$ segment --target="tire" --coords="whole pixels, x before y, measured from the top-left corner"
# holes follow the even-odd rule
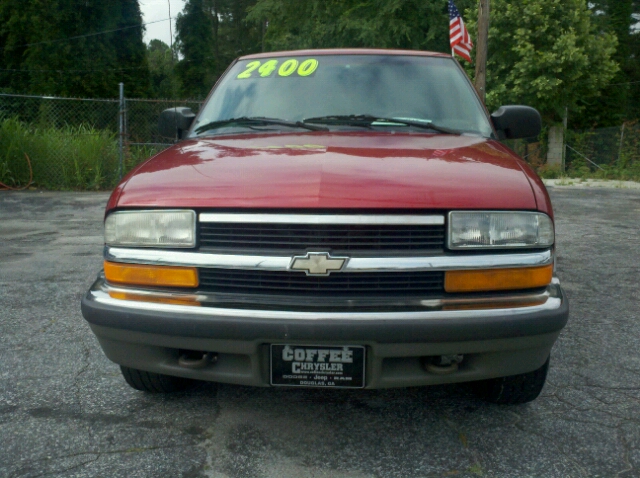
[[[169,393],[187,390],[194,387],[198,382],[195,380],[143,371],[123,366],[121,366],[121,371],[127,383],[134,389],[151,393]]]
[[[549,366],[549,357],[547,361],[538,369],[528,373],[517,375],[480,381],[472,384],[474,391],[478,397],[488,402],[499,404],[523,404],[532,401],[538,397],[544,386]]]

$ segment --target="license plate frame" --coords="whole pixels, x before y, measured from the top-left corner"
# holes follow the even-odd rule
[[[358,345],[304,345],[279,343],[270,345],[270,385],[276,387],[323,388],[360,389],[365,387],[366,353],[366,347]],[[296,360],[296,356],[299,359],[304,355],[302,360]]]

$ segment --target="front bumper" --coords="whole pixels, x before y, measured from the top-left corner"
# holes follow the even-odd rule
[[[470,381],[529,372],[538,368],[545,362],[555,341],[568,319],[568,303],[556,278],[546,290],[491,299],[474,298],[425,302],[420,310],[388,312],[354,312],[266,310],[160,303],[161,294],[147,293],[154,301],[139,300],[116,299],[118,290],[99,278],[82,301],[82,311],[108,358],[121,365],[147,371],[196,379],[256,386],[270,386],[269,343],[285,343],[296,345],[364,345],[367,349],[365,388],[384,388]],[[465,358],[456,371],[449,374],[430,373],[423,367],[424,357],[461,354]],[[219,360],[197,370],[179,365],[180,352],[185,350],[215,352]]]

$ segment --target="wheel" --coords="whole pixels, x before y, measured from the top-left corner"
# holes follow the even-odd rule
[[[528,373],[511,376],[485,380],[473,383],[474,392],[482,399],[489,402],[499,404],[521,404],[529,402],[537,398],[542,390],[545,382],[549,365],[549,357],[547,361],[538,369]]]
[[[181,391],[189,389],[195,386],[198,381],[195,380],[143,371],[123,366],[121,366],[121,371],[127,383],[133,388],[137,390],[153,393],[168,393]]]

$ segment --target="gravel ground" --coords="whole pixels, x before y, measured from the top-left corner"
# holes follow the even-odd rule
[[[496,406],[477,401],[465,385],[374,391],[352,391],[257,389],[207,383],[192,392],[168,396],[151,396],[128,388],[117,367],[106,359],[81,315],[79,301],[101,266],[103,209],[107,194],[0,192],[0,477],[62,476],[67,477],[451,477],[640,477],[640,272],[640,189],[550,188],[557,218],[559,276],[571,303],[571,318],[554,349],[547,385],[538,401],[523,406]]]

